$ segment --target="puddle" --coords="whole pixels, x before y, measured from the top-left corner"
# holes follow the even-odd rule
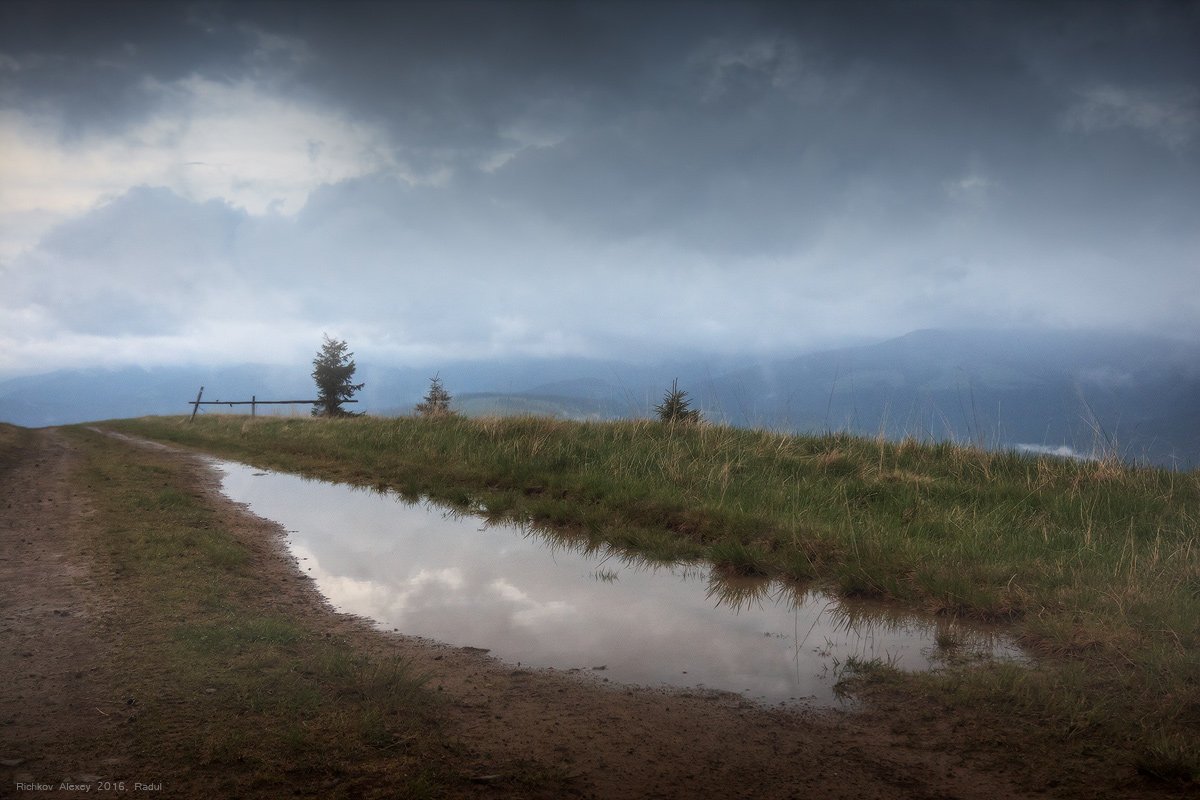
[[[959,642],[956,651],[1016,659],[1020,652],[1003,638],[946,620],[932,620],[854,605],[777,582],[726,579],[702,565],[650,566],[607,552],[583,552],[548,535],[457,514],[428,503],[409,504],[397,496],[261,470],[232,462],[218,462],[225,495],[286,528],[291,552],[337,610],[373,619],[379,627],[461,646],[485,648],[508,663],[589,672],[616,682],[731,691],[768,703],[802,700],[822,706],[839,703],[834,687],[840,667],[852,658],[889,662],[905,670],[922,670],[938,663],[938,632]]]

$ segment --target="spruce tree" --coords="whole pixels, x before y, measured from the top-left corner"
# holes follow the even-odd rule
[[[658,414],[660,421],[668,423],[697,423],[701,421],[700,411],[690,407],[691,402],[687,396],[687,392],[678,388],[678,378],[673,380],[671,389],[664,394],[663,402],[655,406],[655,410]]]
[[[422,402],[415,406],[416,412],[422,416],[429,417],[440,417],[447,416],[453,413],[450,408],[451,396],[444,387],[437,373],[431,380],[430,387]]]
[[[351,380],[356,370],[356,365],[345,341],[331,339],[326,333],[323,346],[314,359],[312,377],[316,383],[318,392],[318,402],[311,411],[314,416],[355,416],[341,407],[342,403],[351,399],[354,393],[362,389],[363,383],[353,384]]]

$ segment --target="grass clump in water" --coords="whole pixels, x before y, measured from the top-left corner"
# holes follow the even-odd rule
[[[719,569],[745,576],[765,576],[771,573],[769,561],[766,553],[754,546],[735,541],[721,541],[714,544],[708,550],[708,560]]]

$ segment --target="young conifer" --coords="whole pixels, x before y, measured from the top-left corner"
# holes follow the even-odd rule
[[[419,415],[427,417],[440,417],[447,416],[453,413],[450,408],[452,397],[444,387],[440,378],[440,374],[436,374],[431,380],[430,387],[422,402],[415,405],[415,410]]]
[[[664,394],[663,402],[655,406],[655,410],[658,414],[660,421],[668,423],[682,423],[687,424],[701,422],[701,416],[699,410],[690,408],[691,400],[687,397],[687,392],[678,388],[678,378],[673,380],[671,389]]]

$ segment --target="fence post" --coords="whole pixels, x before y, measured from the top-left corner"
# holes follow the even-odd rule
[[[256,418],[256,395],[252,395],[252,399],[251,403],[252,409],[252,418]]]
[[[189,422],[193,421],[197,413],[204,387],[202,385],[193,404],[193,412],[189,421]]]

